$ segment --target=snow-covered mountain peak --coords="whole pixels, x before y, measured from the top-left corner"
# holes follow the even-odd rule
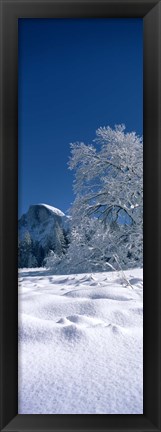
[[[43,260],[48,254],[50,250],[53,250],[56,254],[60,255],[64,250],[66,246],[67,240],[67,235],[69,228],[69,220],[67,216],[60,210],[54,207],[47,204],[37,204],[29,206],[27,213],[23,214],[20,219],[18,224],[19,238],[19,267],[29,267],[39,266],[43,265]]]
[[[64,216],[66,215],[60,210],[52,206],[51,206],[47,204],[42,203],[38,204],[38,205],[46,208],[55,214],[55,215],[63,217]]]

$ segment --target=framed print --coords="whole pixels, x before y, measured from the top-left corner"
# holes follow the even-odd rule
[[[143,19],[103,18],[21,19],[18,24],[19,51],[18,56],[18,105],[19,191],[18,198],[19,210],[18,233],[19,298],[18,414],[143,414],[143,237],[143,145],[142,134],[143,44]],[[93,141],[93,130],[97,124],[96,136]],[[101,119],[106,126],[99,127]],[[72,196],[72,185],[74,185],[74,196]]]
[[[24,430],[160,430],[160,217],[160,99],[161,1],[92,2],[18,1],[8,2],[1,0],[1,123],[2,127],[1,160],[2,183],[1,194],[1,306],[2,325],[1,342],[2,381],[1,390],[1,430],[9,431]],[[142,263],[144,276],[143,342],[142,337]],[[142,190],[144,190],[144,241],[142,245]],[[76,173],[69,179],[68,167]],[[70,193],[74,179],[75,197]],[[141,118],[143,92],[143,126]],[[96,131],[96,136],[91,135],[92,126]],[[144,157],[142,163],[142,149],[144,141]],[[142,30],[143,34],[143,57],[142,52]],[[142,347],[144,361],[142,365]]]

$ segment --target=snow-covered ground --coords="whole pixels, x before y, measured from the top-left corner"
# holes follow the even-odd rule
[[[143,361],[142,357],[143,339],[143,304],[142,269],[127,270],[125,274],[131,285],[127,285],[122,273],[116,272],[62,276],[54,276],[44,269],[24,269],[19,271],[19,414],[139,414],[143,414]]]

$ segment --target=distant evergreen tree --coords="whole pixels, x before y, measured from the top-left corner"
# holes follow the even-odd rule
[[[54,233],[49,233],[46,239],[46,244],[44,247],[40,244],[38,240],[33,241],[29,232],[26,231],[23,239],[18,241],[18,264],[19,268],[25,268],[39,267],[44,266],[44,259],[50,255],[49,251],[53,251],[56,257],[60,257],[63,253],[64,254],[68,246],[69,241],[65,231],[60,224],[56,221],[54,228]]]
[[[28,267],[28,264],[29,256],[33,255],[32,254],[32,242],[30,234],[27,230],[25,234],[23,240],[19,241],[19,252],[18,259],[19,267],[21,268]]]
[[[40,267],[43,265],[43,261],[45,256],[45,252],[44,248],[40,245],[38,241],[34,241],[36,242],[33,242],[33,246],[32,250],[33,256],[34,256],[36,261],[37,261],[37,266]]]
[[[54,241],[51,249],[59,256],[60,255],[63,253],[66,247],[66,243],[64,235],[64,233],[61,226],[59,225],[57,221],[56,220],[55,227],[55,232]]]

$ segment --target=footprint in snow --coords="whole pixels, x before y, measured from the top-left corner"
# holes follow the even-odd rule
[[[109,323],[107,327],[111,330],[112,330],[113,333],[118,334],[120,333],[119,329],[116,325],[110,324]]]
[[[132,278],[130,279],[129,280],[130,284],[134,285],[137,284],[142,285],[143,282],[142,279],[138,278]]]
[[[105,324],[104,322],[99,320],[95,318],[90,317],[82,315],[72,315],[65,318],[61,318],[58,322],[57,320],[57,324],[70,325],[74,323],[76,325],[80,327],[84,327],[88,328],[100,326],[105,326]]]
[[[84,339],[85,337],[85,335],[83,331],[75,325],[74,324],[70,324],[70,325],[63,326],[61,331],[63,339],[67,340],[70,343],[77,343]]]

